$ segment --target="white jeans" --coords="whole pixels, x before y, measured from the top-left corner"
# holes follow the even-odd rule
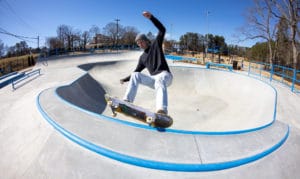
[[[172,74],[166,71],[164,71],[156,75],[150,76],[139,72],[135,72],[131,74],[131,76],[125,95],[123,99],[130,101],[128,102],[133,102],[135,98],[137,91],[139,83],[140,84],[144,85],[156,90],[156,110],[162,109],[163,110],[167,112],[168,104],[168,100],[167,87],[171,85],[173,77]]]

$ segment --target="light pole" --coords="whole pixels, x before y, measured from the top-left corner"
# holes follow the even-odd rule
[[[118,39],[119,33],[118,35],[118,30],[119,26],[118,28],[118,22],[121,20],[119,19],[115,19],[117,25],[117,29],[116,42],[116,47],[118,51]]]
[[[171,47],[170,51],[173,52],[173,45],[172,36],[173,24],[169,25],[171,26],[170,29],[170,39]]]
[[[39,50],[39,36],[37,36],[37,46]]]
[[[208,40],[209,26],[209,21],[208,16],[210,13],[211,12],[207,10],[205,13],[206,13],[207,28],[206,39],[205,37],[206,41],[205,52],[204,61],[206,57],[207,57],[208,47]]]

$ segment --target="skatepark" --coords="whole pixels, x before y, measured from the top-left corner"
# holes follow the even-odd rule
[[[168,88],[169,100],[169,113],[174,119],[173,125],[166,129],[154,128],[132,118],[119,114],[115,117],[111,117],[111,111],[104,99],[105,93],[122,98],[127,86],[126,84],[121,85],[119,79],[129,75],[134,69],[141,51],[125,52],[43,58],[33,68],[42,70],[40,75],[19,85],[13,90],[10,84],[0,90],[0,94],[2,101],[0,127],[1,152],[0,173],[3,178],[243,178],[298,178],[300,174],[298,167],[300,163],[300,105],[300,96],[278,82],[271,83],[253,77],[244,72],[213,69],[207,69],[203,66],[167,61],[174,77],[172,85]],[[155,91],[140,85],[135,103],[152,111],[155,107]]]

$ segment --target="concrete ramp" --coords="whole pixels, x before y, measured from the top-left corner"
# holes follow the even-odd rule
[[[270,126],[264,129],[249,133],[244,133],[232,135],[209,135],[176,133],[165,131],[161,131],[154,128],[147,130],[139,126],[127,125],[123,123],[101,115],[95,115],[86,111],[78,110],[78,108],[63,101],[63,99],[56,95],[56,88],[43,91],[38,98],[38,105],[41,112],[47,121],[64,136],[83,147],[102,155],[119,161],[138,166],[162,170],[179,171],[191,172],[194,171],[209,171],[220,170],[235,167],[255,161],[264,157],[279,148],[285,141],[289,134],[289,129],[287,125],[277,122]]]
[[[170,113],[176,120],[173,126],[165,130],[159,130],[120,115],[113,119],[103,100],[103,94],[107,92],[122,98],[127,86],[119,84],[119,79],[128,75],[135,67],[138,58],[142,51],[128,51],[124,52],[104,52],[100,54],[56,56],[40,59],[33,69],[41,69],[41,76],[13,91],[9,85],[0,89],[1,106],[0,137],[1,145],[0,178],[20,178],[24,179],[47,178],[121,178],[139,179],[143,178],[190,179],[194,178],[217,179],[221,178],[266,179],[299,178],[300,126],[300,96],[291,92],[289,88],[272,81],[276,91],[266,83],[241,75],[242,71],[231,73],[225,71],[209,70],[187,63],[169,61],[174,77],[173,85],[169,88]],[[150,109],[154,107],[154,91],[141,85],[135,102]]]
[[[274,121],[276,113],[276,102],[277,98],[276,91],[269,85],[261,81],[239,74],[216,70],[209,70],[202,68],[180,67],[170,67],[174,77],[173,84],[168,88],[169,100],[169,114],[173,117],[174,121],[172,129],[195,131],[235,131],[246,130],[263,127],[270,124]],[[86,70],[87,74],[75,81],[70,85],[58,88],[57,92],[63,98],[71,103],[89,111],[108,116],[111,116],[111,111],[107,108],[103,95],[105,93],[122,98],[125,92],[127,85],[120,85],[119,80],[128,75],[134,69],[136,61],[115,61],[109,62],[80,65],[80,68]],[[136,99],[135,104],[142,106],[151,110],[155,110],[155,93],[153,89],[140,85]],[[141,124],[137,121],[123,115],[117,115],[118,119]]]
[[[283,123],[275,122],[277,92],[270,86],[261,81],[237,74],[223,71],[186,67],[170,67],[175,79],[169,90],[170,105],[169,110],[174,119],[174,126],[168,129],[156,129],[119,114],[116,118],[110,117],[111,112],[104,99],[104,94],[107,93],[121,97],[126,89],[126,85],[119,85],[119,79],[127,75],[135,65],[134,61],[112,61],[114,62],[97,63],[81,65],[80,68],[86,70],[87,73],[68,85],[44,90],[39,96],[37,101],[40,111],[50,124],[62,134],[74,142],[94,152],[119,161],[134,165],[155,169],[177,171],[212,171],[235,167],[260,159],[278,149],[286,140],[289,134],[289,127]],[[154,110],[155,94],[153,90],[141,85],[135,103]]]

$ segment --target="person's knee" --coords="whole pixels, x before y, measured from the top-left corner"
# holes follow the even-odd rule
[[[155,89],[162,88],[162,89],[166,88],[166,85],[164,80],[160,79],[159,79],[155,81]]]
[[[140,72],[133,72],[131,75],[131,77],[138,78],[140,76]]]
[[[165,88],[171,85],[173,77],[171,77],[173,76],[166,73],[163,73],[165,74],[158,77],[160,78],[157,78],[155,82],[157,84],[154,84],[158,87],[162,87]]]
[[[133,72],[131,75],[131,79],[137,81],[139,81],[140,77],[140,72]]]

